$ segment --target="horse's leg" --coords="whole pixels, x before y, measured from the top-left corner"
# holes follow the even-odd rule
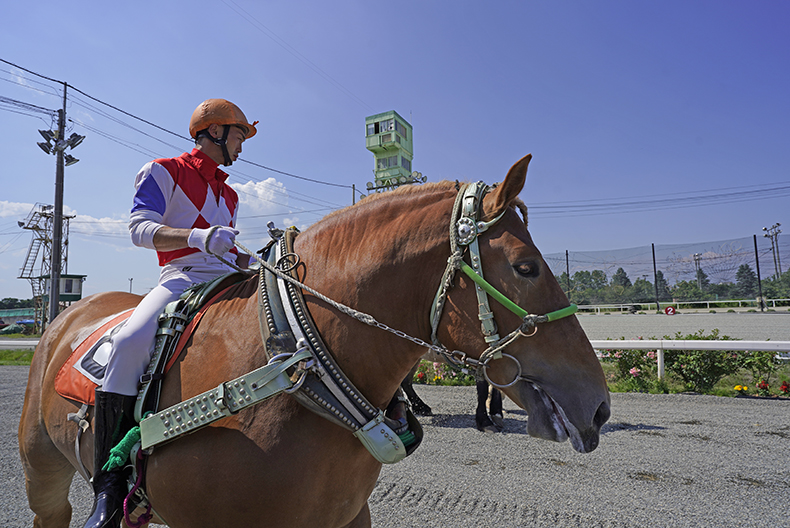
[[[68,500],[69,490],[75,469],[52,442],[36,416],[31,411],[31,407],[37,410],[37,406],[25,405],[19,427],[19,443],[20,455],[24,470],[29,507],[35,513],[34,528],[69,528],[72,513],[72,508]]]
[[[367,501],[364,506],[355,519],[350,523],[342,528],[371,528],[371,519],[369,507]]]
[[[407,375],[401,383],[401,387],[407,396],[411,405],[413,414],[425,416],[432,416],[432,409],[418,396],[413,387],[413,377],[419,366],[419,361]]]
[[[492,386],[490,388],[490,395],[488,399],[488,403],[489,415],[494,424],[500,432],[504,429],[503,406],[502,394],[500,390]]]
[[[478,430],[488,432],[498,432],[497,428],[488,415],[487,406],[487,402],[489,394],[489,385],[485,379],[479,379],[476,381],[477,397],[477,406],[475,416],[476,425]]]

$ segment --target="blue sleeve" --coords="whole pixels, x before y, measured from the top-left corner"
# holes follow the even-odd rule
[[[132,213],[140,210],[155,211],[160,215],[164,215],[166,207],[166,200],[155,178],[149,174],[141,182],[134,196],[134,201],[132,209]]]

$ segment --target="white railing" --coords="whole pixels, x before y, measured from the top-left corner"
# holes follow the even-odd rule
[[[790,341],[742,341],[732,340],[724,341],[702,340],[591,340],[590,342],[596,351],[609,350],[653,350],[657,351],[658,373],[658,378],[663,380],[665,375],[664,362],[664,350],[715,350],[738,351],[770,351],[780,353],[790,353]]]
[[[675,302],[663,301],[659,304],[663,308],[671,305],[677,309],[685,308],[688,309],[711,309],[712,304],[714,308],[725,309],[729,307],[760,309],[757,300],[708,300],[706,301],[679,301]],[[641,311],[654,311],[657,309],[655,301],[651,302],[637,302],[614,304],[586,305],[578,305],[580,312],[594,312],[598,313],[616,311],[633,311],[634,307],[639,306]],[[790,299],[764,299],[766,309],[777,309],[777,303],[780,303],[780,309],[782,303],[790,302]]]

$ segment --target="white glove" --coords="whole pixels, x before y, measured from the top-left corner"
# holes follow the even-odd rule
[[[229,227],[221,226],[215,226],[205,229],[195,228],[191,231],[187,241],[189,247],[198,249],[203,252],[216,255],[223,255],[234,247],[235,237],[239,234],[238,230]]]

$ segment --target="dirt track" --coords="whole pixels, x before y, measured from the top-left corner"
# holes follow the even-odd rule
[[[370,501],[374,526],[394,528],[436,527],[645,527],[745,527],[788,526],[787,507],[790,496],[790,402],[683,395],[613,394],[613,417],[604,428],[600,447],[590,455],[576,454],[567,443],[556,444],[534,439],[525,435],[526,414],[506,400],[506,431],[502,434],[480,434],[473,425],[474,388],[418,386],[419,393],[434,409],[437,416],[422,418],[426,440],[415,454],[397,465],[384,467]],[[21,465],[18,458],[16,432],[27,376],[28,367],[0,367],[1,424],[0,475],[3,491],[0,497],[0,526],[10,528],[32,526],[32,514],[27,507]],[[90,489],[78,476],[74,479],[71,496],[75,512],[71,527],[81,527],[90,507]]]

